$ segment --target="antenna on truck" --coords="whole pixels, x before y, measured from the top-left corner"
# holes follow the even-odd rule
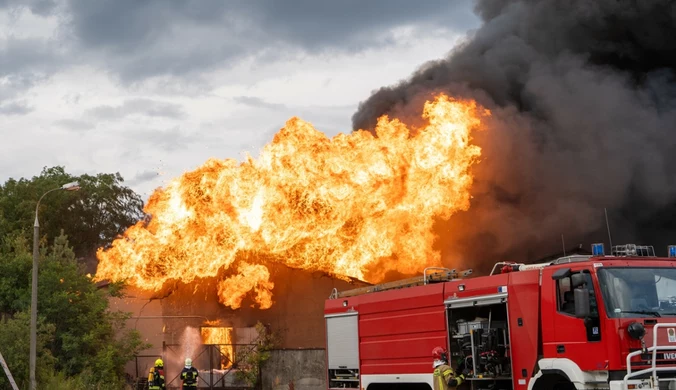
[[[610,229],[608,219],[608,215],[607,210],[608,209],[604,208],[605,217],[609,241],[609,245],[612,251],[613,246],[612,245],[612,241]]]

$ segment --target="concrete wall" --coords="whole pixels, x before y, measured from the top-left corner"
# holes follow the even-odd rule
[[[271,352],[271,358],[265,362],[261,370],[262,382],[262,390],[326,390],[326,374],[325,349],[304,349],[288,350],[275,350]]]

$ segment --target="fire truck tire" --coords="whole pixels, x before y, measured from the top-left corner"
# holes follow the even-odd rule
[[[567,378],[561,375],[551,374],[541,376],[534,385],[532,390],[575,390],[576,388],[574,384]]]

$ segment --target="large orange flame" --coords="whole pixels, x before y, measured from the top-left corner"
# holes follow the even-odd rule
[[[481,154],[480,148],[470,143],[472,130],[480,128],[482,116],[490,114],[472,101],[461,101],[441,95],[425,104],[423,115],[428,124],[422,128],[410,130],[397,119],[379,118],[375,137],[366,130],[328,138],[309,123],[297,118],[290,119],[269,144],[264,147],[258,160],[249,157],[244,161],[210,159],[202,166],[171,181],[166,188],[155,190],[144,210],[153,217],[149,223],[140,222],[127,230],[123,238],[115,240],[109,250],[98,250],[99,264],[96,279],[127,280],[132,284],[148,290],[159,290],[168,280],[181,280],[188,283],[198,278],[226,276],[218,285],[220,302],[236,309],[249,291],[262,309],[271,307],[273,286],[266,263],[277,262],[295,268],[352,277],[375,283],[382,281],[387,271],[413,274],[428,266],[440,266],[440,254],[434,250],[434,218],[449,218],[454,212],[469,209],[472,178],[470,168]]]
[[[220,363],[218,368],[223,369],[231,367],[235,360],[234,351],[234,346],[232,332],[233,334],[233,327],[215,327],[207,326],[201,328],[201,335],[204,345],[216,345],[219,352],[220,352],[220,356],[217,357]]]

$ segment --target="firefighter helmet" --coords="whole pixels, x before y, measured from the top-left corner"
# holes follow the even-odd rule
[[[186,368],[190,368],[192,365],[192,359],[190,358],[186,358],[185,361],[185,366]]]
[[[447,356],[445,348],[444,348],[440,346],[436,346],[432,351],[433,358],[436,360],[440,360],[447,361]]]
[[[155,366],[158,367],[163,367],[163,360],[160,358],[155,361]]]

